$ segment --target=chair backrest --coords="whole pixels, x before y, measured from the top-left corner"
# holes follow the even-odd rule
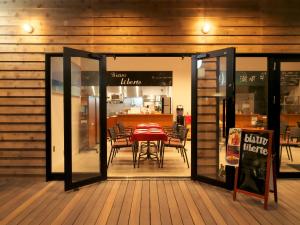
[[[286,134],[288,126],[286,123],[282,122],[280,122],[280,134],[284,136],[285,139],[286,135]]]
[[[120,134],[120,131],[117,125],[115,125],[112,127],[113,129],[116,136],[119,132]]]
[[[117,123],[117,127],[118,127],[120,133],[125,133],[125,126],[121,123]]]
[[[183,146],[185,146],[187,139],[187,135],[189,131],[189,128],[185,128],[184,131],[185,129],[184,136],[184,141]]]
[[[116,133],[114,128],[112,127],[113,128],[108,128],[108,132],[111,142],[116,140]]]
[[[297,138],[299,142],[300,140],[300,128],[298,127],[292,127],[291,129],[290,127],[289,138],[292,139]]]
[[[178,137],[183,144],[185,145],[187,137],[187,135],[189,131],[189,129],[183,126],[181,126],[178,132]]]

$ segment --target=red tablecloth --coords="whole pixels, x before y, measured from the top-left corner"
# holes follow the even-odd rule
[[[165,141],[169,138],[168,137],[165,133],[161,128],[149,128],[145,129],[141,128],[139,129],[135,129],[132,136],[132,141],[157,141],[161,140]]]
[[[161,128],[161,126],[157,123],[141,123],[137,125],[136,127],[137,129],[141,129],[156,128]]]

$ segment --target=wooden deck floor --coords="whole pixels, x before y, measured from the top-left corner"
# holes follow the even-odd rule
[[[7,181],[0,181],[0,224],[110,224],[154,225],[167,224],[226,224],[230,225],[241,224],[300,224],[300,180],[282,180],[278,181],[279,191],[279,203],[277,207],[274,203],[272,196],[270,200],[270,209],[265,212],[261,202],[239,194],[237,203],[232,201],[232,192],[223,189],[188,180],[120,180],[108,181],[82,188],[78,191],[64,192],[63,187],[63,182],[54,182],[30,181],[22,179],[16,179]]]

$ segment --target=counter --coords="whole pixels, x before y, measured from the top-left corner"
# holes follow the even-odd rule
[[[240,128],[251,128],[256,127],[256,126],[252,124],[252,118],[255,117],[258,119],[256,120],[262,121],[265,127],[266,125],[267,127],[267,119],[265,115],[253,114],[236,114],[235,117],[235,127]]]
[[[146,123],[151,122],[160,124],[162,126],[172,126],[173,122],[173,115],[171,114],[125,114],[127,115],[122,115],[112,116],[107,118],[107,128],[109,128],[119,122],[124,124],[124,126],[129,127],[127,126],[134,127],[140,123]]]

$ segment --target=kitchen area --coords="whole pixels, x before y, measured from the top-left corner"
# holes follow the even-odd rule
[[[120,71],[116,72],[107,72],[108,77],[107,96],[107,127],[109,128],[113,126],[117,123],[121,123],[126,126],[135,127],[138,123],[153,122],[159,123],[163,126],[171,126],[173,121],[172,108],[172,71]]]

